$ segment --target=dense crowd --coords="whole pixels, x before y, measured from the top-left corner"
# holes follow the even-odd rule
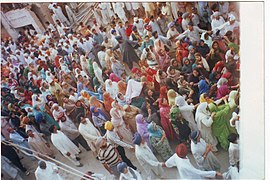
[[[28,27],[21,31],[17,40],[1,39],[1,125],[2,141],[10,142],[29,149],[29,158],[40,157],[54,157],[55,153],[50,147],[50,143],[75,165],[81,167],[79,155],[82,147],[87,151],[91,151],[110,173],[121,179],[141,179],[141,175],[125,154],[125,149],[135,149],[134,154],[149,179],[162,177],[163,168],[177,166],[181,178],[212,178],[221,176],[220,163],[214,153],[222,148],[229,151],[230,167],[228,173],[223,176],[228,179],[238,173],[239,165],[239,83],[240,59],[239,14],[236,2],[221,2],[217,3],[199,2],[143,3],[115,3],[101,3],[91,7],[94,17],[89,25],[77,23],[73,7],[68,5],[59,7],[56,2],[48,5],[54,23],[46,22],[46,31],[40,35],[33,29]],[[2,159],[6,158],[22,171],[28,173],[21,163],[12,147],[2,142]],[[46,176],[61,179],[60,175],[55,172],[48,161],[40,161],[36,173],[36,179],[42,179]],[[188,152],[192,153],[200,170],[193,167],[186,156]],[[89,173],[87,177],[99,179],[105,177]],[[172,149],[169,142],[176,142],[180,145]],[[156,155],[162,158],[157,160]]]

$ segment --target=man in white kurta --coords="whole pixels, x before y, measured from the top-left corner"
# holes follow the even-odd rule
[[[212,170],[216,171],[220,171],[220,163],[214,154],[213,154],[211,149],[212,149],[211,145],[206,143],[200,136],[200,132],[198,131],[193,131],[190,136],[191,140],[191,151],[193,155],[196,162],[200,169],[207,171]]]
[[[135,145],[135,155],[138,161],[145,171],[146,173],[147,180],[158,178],[156,176],[160,177],[164,172],[164,171],[162,168],[162,163],[158,161],[158,160],[155,156],[151,150],[138,133],[135,133],[133,140],[133,142]]]
[[[216,145],[217,147],[218,142],[216,138],[213,134],[212,131],[211,126],[213,122],[213,120],[214,112],[211,116],[211,113],[207,109],[208,105],[207,102],[204,102],[199,105],[196,112],[195,117],[196,123],[197,121],[198,130],[200,130],[201,136],[206,142],[212,145],[212,149],[213,151],[217,151]]]
[[[214,171],[202,171],[195,168],[190,162],[190,161],[186,155],[188,154],[188,151],[186,145],[182,144],[179,144],[176,149],[176,153],[167,160],[163,166],[165,166],[169,168],[174,167],[176,166],[179,173],[181,179],[196,179],[215,178],[217,174],[217,176],[221,176],[222,175],[218,172]]]
[[[124,10],[125,4],[121,2],[115,2],[117,3],[113,3],[113,5],[114,13],[117,14],[120,19],[124,22],[128,21],[128,20],[127,18]]]
[[[211,26],[212,30],[217,28],[225,23],[225,21],[219,12],[214,12],[212,16],[213,18],[211,24]],[[220,35],[224,36],[225,34],[225,30],[221,30],[220,33]]]
[[[53,151],[50,148],[48,143],[43,137],[42,139],[42,135],[43,134],[34,132],[30,129],[27,130],[28,139],[28,143],[31,149],[41,154],[36,154],[39,155],[47,155],[51,157],[55,156],[54,155]]]
[[[67,5],[65,7],[68,17],[69,20],[71,24],[78,22],[77,21],[77,19],[71,8]]]
[[[62,23],[68,26],[70,25],[70,23],[63,13],[63,12],[60,6],[57,6],[56,4],[52,7],[54,7],[53,11],[56,15],[60,21]]]
[[[83,165],[77,160],[80,159],[76,156],[78,155],[80,151],[78,148],[65,134],[58,130],[57,129],[55,126],[53,126],[49,129],[51,133],[51,140],[53,145],[67,158],[74,164],[79,167]]]
[[[63,179],[58,173],[58,169],[55,164],[54,164],[50,162],[40,161],[38,164],[38,166],[35,172],[35,174],[36,180],[63,180]]]
[[[100,132],[96,129],[88,118],[83,118],[82,116],[80,124],[78,128],[78,129],[80,133],[85,139],[93,152],[97,153],[97,150],[95,146],[95,143],[98,138],[102,136],[101,135]]]

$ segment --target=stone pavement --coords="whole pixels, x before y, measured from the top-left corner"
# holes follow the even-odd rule
[[[107,180],[109,180],[113,179],[113,176],[109,174],[105,168],[103,166],[95,157],[91,151],[87,152],[86,150],[81,147],[79,148],[83,151],[80,155],[81,160],[80,162],[84,165],[81,167],[77,167],[74,165],[68,160],[63,156],[53,147],[54,152],[58,152],[56,154],[56,159],[80,171],[86,173],[84,172],[90,171],[103,174],[107,176]],[[30,171],[30,175],[28,176],[24,176],[23,174],[23,179],[28,180],[34,180],[35,178],[34,172],[35,172],[37,165],[37,160],[33,161],[29,159],[30,158],[24,156],[22,160],[23,165]],[[217,158],[220,160],[221,164],[221,171],[222,173],[226,171],[229,165],[228,154],[228,152],[224,150],[219,147],[219,151],[216,154]],[[134,155],[134,151],[130,150],[126,150],[126,152],[127,156],[138,169],[141,173],[143,179],[146,179],[144,170],[143,169],[139,164]],[[165,172],[161,178],[162,179],[178,179],[179,177],[178,173],[176,168],[165,168]],[[79,180],[80,178],[69,175],[71,174],[63,173],[63,176],[65,180]],[[188,156],[194,166],[197,167],[197,166],[193,157],[191,153],[189,153]],[[172,141],[171,146],[174,150],[177,144],[178,143]],[[159,155],[157,158],[160,159]]]

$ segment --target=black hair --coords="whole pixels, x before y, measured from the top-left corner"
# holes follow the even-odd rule
[[[227,137],[228,141],[233,143],[234,142],[239,138],[239,135],[235,133],[231,133],[228,137],[228,139]]]

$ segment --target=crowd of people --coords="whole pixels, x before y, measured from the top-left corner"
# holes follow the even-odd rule
[[[109,173],[120,179],[141,179],[141,172],[145,171],[147,179],[161,178],[165,167],[177,167],[180,178],[196,179],[222,177],[220,161],[215,154],[221,147],[229,152],[229,171],[222,176],[228,179],[237,176],[239,169],[239,90],[240,60],[239,14],[236,2],[188,2],[154,3],[150,2],[124,3],[100,3],[96,6],[92,6],[94,18],[91,25],[77,22],[73,8],[68,5],[61,7],[55,2],[48,5],[54,23],[46,22],[46,31],[39,35],[35,30],[27,28],[19,32],[18,40],[1,39],[1,104],[2,162],[6,162],[6,167],[13,164],[23,172],[29,174],[27,170],[21,163],[16,151],[4,142],[10,142],[28,149],[30,158],[39,157],[46,160],[39,162],[36,174],[36,179],[51,178],[62,179],[45,157],[55,157],[55,152],[50,148],[51,143],[65,158],[78,167],[82,166],[79,155],[82,150],[91,151]],[[125,154],[125,149],[132,149],[142,169],[137,169]],[[195,168],[187,157],[190,151],[200,169]],[[103,176],[90,172],[84,177],[96,179],[103,178]],[[175,150],[171,148],[172,141],[178,144]],[[78,25],[76,29],[69,27],[74,23]],[[7,167],[5,176],[9,176]]]

